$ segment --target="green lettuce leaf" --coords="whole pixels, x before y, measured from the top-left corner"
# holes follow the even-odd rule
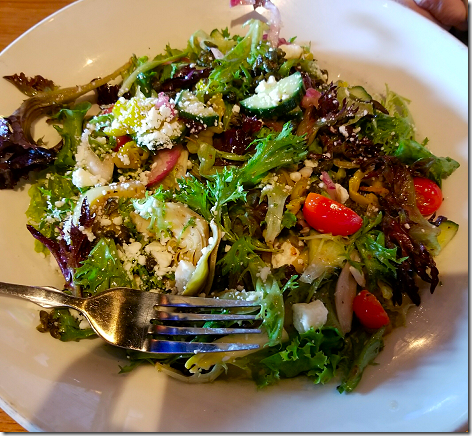
[[[282,336],[284,316],[284,304],[283,295],[284,291],[295,286],[294,282],[297,277],[293,277],[282,289],[279,282],[272,274],[271,270],[255,251],[260,249],[261,243],[256,240],[246,236],[236,240],[233,244],[230,249],[218,263],[222,266],[222,271],[223,275],[230,274],[242,277],[246,271],[250,273],[257,300],[261,306],[260,314],[258,315],[262,320],[262,326],[266,331],[269,337],[268,345],[274,345],[280,343]],[[254,295],[248,293],[247,298],[254,298]],[[239,293],[237,298],[244,298]]]
[[[232,49],[227,52],[223,58],[218,61],[205,84],[205,85],[196,88],[199,95],[213,95],[217,93],[228,92],[228,88],[240,94],[237,87],[228,85],[235,80],[245,79],[252,80],[247,68],[249,68],[248,58],[262,40],[264,31],[268,25],[258,20],[250,20],[244,25],[249,27],[245,37],[240,40]]]
[[[70,177],[62,175],[53,171],[46,176],[44,171],[28,191],[30,202],[26,214],[29,223],[39,230],[46,238],[55,238],[57,235],[55,231],[58,225],[65,220],[73,210],[80,193],[78,189],[73,185]],[[35,249],[38,251],[47,251],[43,244],[35,239]]]
[[[403,262],[408,257],[397,258],[397,249],[393,248],[389,249],[385,247],[385,235],[379,231],[373,230],[361,236],[355,241],[355,245],[361,257],[362,261],[366,268],[368,275],[368,284],[371,289],[377,288],[377,283],[380,278],[388,283],[393,283],[396,276],[397,265]]]
[[[423,145],[413,140],[405,139],[399,143],[398,147],[394,153],[394,156],[398,157],[402,162],[410,166],[414,164],[416,166],[423,165],[426,169],[426,177],[434,181],[441,188],[442,180],[448,177],[459,167],[459,163],[450,157],[437,157],[432,153]]]
[[[265,218],[266,228],[266,232],[264,238],[267,243],[273,244],[276,238],[282,230],[282,221],[284,216],[285,202],[292,191],[286,189],[285,184],[279,183],[265,185],[261,193],[260,202],[267,196],[267,213]]]
[[[91,106],[91,103],[83,101],[83,102],[75,104],[71,109],[61,109],[54,118],[62,123],[62,127],[56,125],[54,126],[63,139],[63,145],[57,156],[54,164],[59,168],[64,168],[73,167],[75,164],[75,154],[80,143],[80,139],[82,134],[84,117]]]
[[[344,341],[337,329],[326,327],[318,330],[311,329],[305,333],[293,337],[291,341],[283,346],[282,350],[263,359],[255,365],[255,371],[253,371],[253,376],[260,387],[272,384],[281,378],[290,378],[304,374],[316,384],[324,384],[331,380],[335,375],[340,362],[343,358],[341,353],[344,346]]]
[[[414,122],[408,107],[409,101],[392,91],[387,86],[386,96],[382,99],[381,104],[387,109],[388,114],[376,110],[373,119],[364,118],[361,120],[366,123],[363,130],[367,136],[376,144],[383,144],[383,151],[388,155],[393,154],[401,141],[408,139],[414,139],[415,135],[415,129]]]
[[[71,314],[69,310],[65,308],[59,309],[56,308],[49,312],[42,310],[40,313],[40,319],[41,323],[37,328],[38,331],[43,332],[48,332],[55,338],[65,342],[74,340],[75,341],[96,336],[96,334],[91,327],[80,329],[80,321]]]
[[[132,283],[121,263],[115,243],[112,239],[105,238],[101,238],[92,250],[89,256],[76,271],[74,278],[74,284],[83,286],[83,290],[89,294],[94,295],[113,287],[132,287]]]
[[[277,133],[269,133],[263,129],[260,133],[260,139],[255,139],[256,152],[239,171],[238,178],[246,185],[254,185],[261,181],[264,176],[270,171],[274,171],[284,166],[301,162],[306,158],[308,152],[305,138],[291,133],[292,129],[292,123],[285,123],[281,132]]]
[[[367,366],[372,363],[384,346],[383,342],[383,338],[385,331],[385,326],[372,334],[363,330],[359,330],[348,336],[346,349],[344,353],[346,357],[343,361],[344,376],[342,382],[337,388],[340,393],[344,392],[348,393],[353,391],[361,380],[364,371]]]

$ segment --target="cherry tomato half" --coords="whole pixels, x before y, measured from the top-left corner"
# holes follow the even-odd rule
[[[342,204],[321,195],[314,193],[309,193],[305,201],[303,209],[304,220],[314,229],[322,233],[330,233],[334,235],[348,236],[354,233],[361,228],[363,221],[361,217],[351,209]]]
[[[353,304],[353,311],[361,323],[363,325],[368,328],[377,329],[389,324],[390,321],[388,315],[376,297],[371,293],[366,290],[362,290],[354,299]]]
[[[439,186],[429,179],[418,177],[413,178],[414,182],[416,197],[416,203],[418,208],[420,212],[423,216],[427,216],[431,215],[438,210],[442,203],[443,198],[441,188],[440,190]]]

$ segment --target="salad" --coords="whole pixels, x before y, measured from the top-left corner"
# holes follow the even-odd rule
[[[29,97],[10,117],[0,118],[0,187],[13,190],[23,178],[31,179],[28,229],[36,240],[36,250],[54,258],[65,280],[64,291],[84,298],[118,285],[156,292],[258,301],[261,334],[244,337],[201,337],[199,341],[249,341],[261,344],[259,351],[170,356],[129,352],[129,365],[120,369],[124,373],[147,361],[171,376],[190,382],[211,382],[226,371],[248,374],[261,387],[303,374],[317,384],[336,380],[339,392],[351,392],[383,347],[383,339],[392,329],[404,325],[408,309],[421,304],[421,281],[433,292],[441,281],[434,259],[457,231],[457,224],[437,213],[442,203],[441,184],[459,165],[451,158],[434,156],[427,148],[427,139],[417,138],[407,100],[387,87],[382,96],[342,80],[332,81],[305,44],[278,36],[277,12],[267,0],[262,5],[273,10],[271,25],[253,19],[245,23],[246,35],[231,35],[227,29],[194,32],[184,49],[167,48],[153,59],[135,56],[111,74],[74,88],[63,88],[41,76],[30,78],[21,73],[5,77]],[[96,334],[79,314],[66,308],[40,312],[40,329],[63,341],[90,338]],[[32,139],[31,123],[44,114],[63,139],[56,146]],[[94,100],[81,98],[93,92]]]

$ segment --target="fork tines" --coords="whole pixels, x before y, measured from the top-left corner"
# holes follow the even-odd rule
[[[160,294],[155,309],[152,322],[147,333],[152,335],[167,336],[167,340],[155,339],[150,339],[149,346],[152,352],[158,352],[176,354],[236,351],[258,349],[259,345],[251,343],[238,343],[210,342],[187,342],[170,340],[174,337],[179,337],[205,335],[212,336],[258,334],[262,332],[259,328],[247,327],[203,327],[200,323],[211,321],[238,322],[251,322],[257,319],[257,313],[247,313],[258,311],[260,305],[254,301],[217,299],[217,298],[192,297],[164,294]],[[179,325],[165,325],[171,322]],[[214,313],[219,310],[225,313]],[[244,313],[239,313],[242,309]]]
[[[185,308],[183,307],[194,308],[219,308],[223,309],[227,308],[248,307],[258,307],[259,305],[258,301],[238,300],[198,297],[190,297],[178,295],[164,294],[158,294],[156,305],[164,307],[178,307]]]
[[[240,328],[212,327],[208,328],[202,327],[187,327],[185,326],[181,327],[169,326],[154,324],[149,328],[149,333],[153,334],[162,335],[176,336],[187,335],[218,335],[241,334],[256,334],[261,333],[261,330],[256,328]]]
[[[228,321],[251,320],[255,320],[258,315],[248,314],[239,314],[217,313],[197,313],[175,312],[157,311],[155,315],[155,319],[161,321]]]
[[[255,350],[261,347],[257,344],[243,343],[220,343],[216,342],[210,343],[192,342],[170,341],[164,341],[156,339],[150,339],[148,346],[149,347],[147,351],[155,353],[174,354],[193,354],[215,352],[230,352],[248,350]]]

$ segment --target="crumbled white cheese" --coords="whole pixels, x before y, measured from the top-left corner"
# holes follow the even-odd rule
[[[261,93],[271,89],[275,87],[277,83],[275,77],[271,75],[267,80],[261,80],[255,89],[256,94],[257,93]]]
[[[204,103],[200,101],[196,98],[189,98],[184,100],[180,100],[179,105],[179,109],[183,110],[183,111],[192,115],[204,117],[213,116],[218,115],[213,108],[205,105]],[[186,93],[186,95],[193,95],[186,91],[181,91]],[[176,97],[179,99],[179,96]]]
[[[284,265],[293,264],[298,257],[301,252],[288,241],[285,241],[279,248],[283,251],[279,253],[274,253],[272,256],[272,264],[273,268],[278,268]]]
[[[314,168],[318,166],[318,162],[315,162],[311,160],[308,159],[304,161],[304,163],[305,167],[312,168]]]
[[[170,267],[173,259],[173,254],[167,250],[166,246],[157,241],[154,241],[144,247],[144,251],[149,254],[151,254],[156,261],[159,267],[159,270]]]
[[[104,179],[99,176],[94,175],[88,171],[82,168],[77,168],[72,174],[72,182],[76,187],[80,188],[89,187],[101,184],[102,185],[108,183]]]
[[[62,229],[64,239],[66,242],[66,243],[70,245],[71,244],[70,233],[71,228],[72,224],[72,216],[70,216],[64,221]]]
[[[346,127],[345,125],[341,125],[339,128],[339,132],[345,136],[347,138],[349,135],[348,130],[347,132]]]
[[[344,204],[349,198],[349,194],[347,190],[341,185],[337,183],[335,185],[336,193],[336,197],[339,202]]]
[[[110,219],[106,218],[102,218],[104,217],[100,218],[100,224],[105,227],[109,226],[113,223],[112,222]]]
[[[269,266],[265,266],[259,270],[259,276],[264,283],[265,283],[271,271],[270,267]]]
[[[113,224],[119,226],[123,224],[123,220],[122,216],[118,216],[112,219]]]
[[[308,178],[312,175],[313,169],[312,167],[303,167],[299,172],[302,177],[304,178]]]
[[[124,243],[122,246],[125,254],[128,258],[133,259],[131,258],[136,258],[140,251],[142,247],[141,243],[137,241],[133,242],[129,244]]]
[[[120,114],[111,122],[110,131],[127,129],[130,133],[135,132],[137,143],[141,146],[146,147],[152,150],[159,148],[169,148],[173,147],[172,140],[180,136],[185,126],[176,116],[175,103],[171,100],[163,104],[161,96],[146,98],[140,95],[127,100],[122,97],[117,101],[120,106]]]
[[[324,305],[320,300],[315,300],[309,303],[297,303],[292,305],[293,315],[293,322],[294,326],[299,333],[305,333],[311,328],[317,329],[323,326],[327,320],[328,311]]]
[[[280,44],[278,48],[282,49],[285,53],[285,59],[298,59],[302,56],[303,52],[304,51],[302,47],[296,44]]]
[[[79,323],[79,328],[81,329],[90,328],[90,324],[83,314],[74,309],[70,308],[69,309],[68,308],[69,312],[74,318],[76,318]]]
[[[99,184],[103,185],[111,181],[113,175],[114,165],[110,155],[106,156],[102,161],[90,147],[89,140],[90,135],[94,130],[96,126],[88,124],[84,131],[82,134],[80,142],[77,148],[77,153],[75,154],[76,164],[76,168],[72,175],[72,181],[74,185],[80,188],[92,186]]]

